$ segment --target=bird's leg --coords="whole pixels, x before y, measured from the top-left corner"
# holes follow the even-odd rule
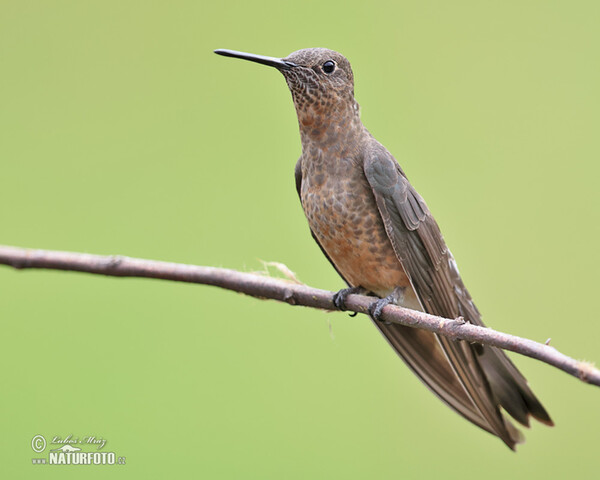
[[[405,287],[395,287],[392,293],[385,297],[372,303],[369,307],[369,312],[372,318],[377,321],[382,321],[380,320],[384,307],[390,304],[400,304],[404,302],[404,297]]]
[[[351,294],[365,294],[370,293],[366,289],[360,286],[355,286],[357,287],[353,287],[342,289],[333,295],[333,302],[336,308],[342,311],[346,311],[346,304],[345,304],[347,297]],[[356,315],[355,311],[352,316]]]

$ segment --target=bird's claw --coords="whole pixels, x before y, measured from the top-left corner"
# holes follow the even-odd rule
[[[341,311],[347,311],[346,304],[346,300],[349,295],[354,294],[358,294],[366,292],[362,287],[351,287],[349,288],[342,289],[335,293],[332,300],[336,308]],[[353,313],[349,315],[353,317],[357,315],[357,312],[353,312]]]
[[[385,307],[390,304],[402,304],[404,301],[405,287],[395,287],[391,294],[372,303],[369,307],[369,312],[372,318],[377,321],[382,321],[381,316]]]
[[[392,302],[386,298],[378,300],[372,303],[369,307],[369,311],[370,315],[373,319],[377,321],[381,321],[381,316],[385,307]]]
[[[381,318],[384,309],[388,304],[396,303],[397,299],[397,294],[393,293],[385,297],[374,302],[368,307],[370,315],[374,320],[378,321],[382,321]]]

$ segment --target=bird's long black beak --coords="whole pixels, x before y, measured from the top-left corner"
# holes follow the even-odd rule
[[[238,58],[274,67],[278,69],[290,69],[297,66],[295,63],[277,58],[230,50],[224,49],[218,49],[213,52],[223,56]]]

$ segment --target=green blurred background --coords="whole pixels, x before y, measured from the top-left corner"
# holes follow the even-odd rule
[[[551,336],[555,347],[578,358],[600,361],[600,329],[595,308],[598,284],[598,174],[600,3],[593,1],[197,2],[91,1],[0,1],[0,244],[124,255],[254,271],[263,269],[261,260],[284,262],[307,284],[335,291],[344,286],[311,239],[294,187],[293,168],[301,149],[294,109],[283,78],[273,69],[213,55],[213,48],[229,48],[277,56],[305,47],[322,46],[341,51],[353,62],[357,96],[367,128],[395,155],[436,216],[486,323],[498,329],[542,341]],[[402,364],[368,320],[258,300],[204,286],[43,271],[16,271],[2,267],[0,271],[0,316],[2,320],[0,468],[6,478],[69,478],[99,475],[128,478],[549,478],[596,478],[600,430],[599,391],[534,360],[513,356],[558,425],[553,429],[536,424],[517,454],[448,410]],[[104,450],[128,457],[125,467],[33,466],[30,442],[35,434],[103,437],[109,441]]]

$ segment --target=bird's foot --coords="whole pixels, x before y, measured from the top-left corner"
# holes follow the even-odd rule
[[[385,307],[390,304],[395,304],[402,303],[404,296],[404,287],[397,287],[391,294],[383,298],[372,303],[369,307],[369,312],[372,318],[377,321],[382,321],[381,316]]]
[[[347,297],[351,294],[362,294],[369,293],[363,287],[357,286],[359,287],[352,287],[343,289],[339,291],[333,295],[333,302],[336,308],[342,311],[346,311],[346,304],[345,304]],[[357,312],[349,315],[351,316],[356,316]]]

